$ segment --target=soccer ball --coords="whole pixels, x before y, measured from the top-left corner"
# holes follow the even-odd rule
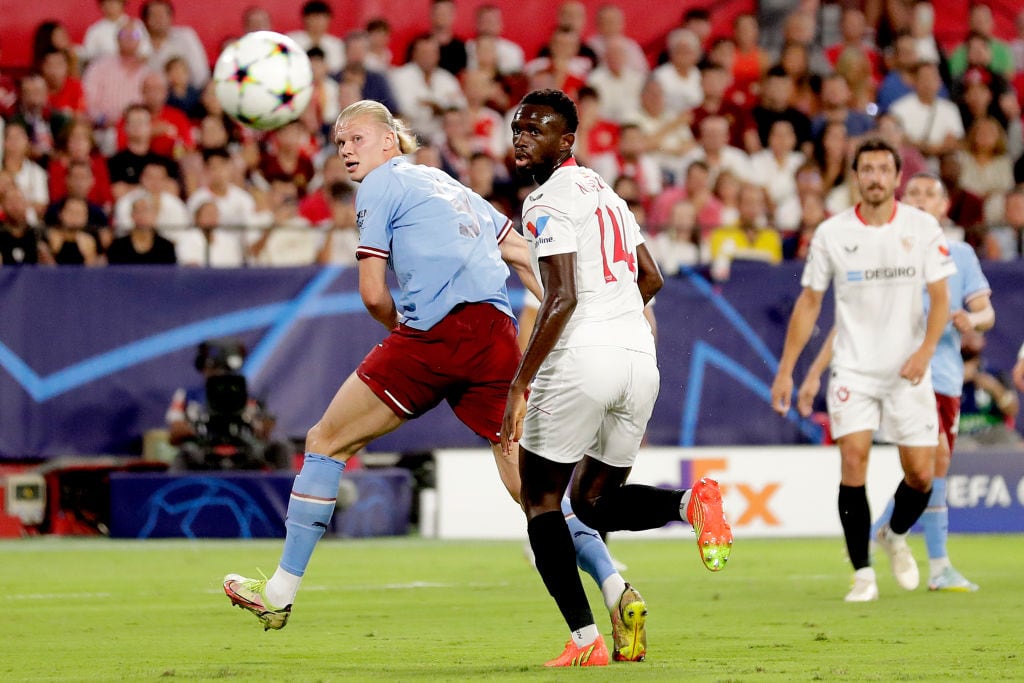
[[[215,65],[213,76],[216,97],[228,115],[244,125],[260,130],[274,130],[298,118],[309,104],[313,91],[313,76],[310,61],[299,45],[289,37],[272,31],[257,31],[245,35],[227,46],[219,56]]]

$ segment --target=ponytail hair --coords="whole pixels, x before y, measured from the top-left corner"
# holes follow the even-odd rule
[[[357,117],[367,117],[395,133],[399,149],[402,154],[410,154],[416,151],[419,146],[415,137],[402,119],[394,117],[388,109],[379,102],[371,100],[361,100],[347,106],[340,114],[335,125],[336,129],[344,122]]]

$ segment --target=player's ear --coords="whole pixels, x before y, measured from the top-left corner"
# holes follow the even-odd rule
[[[560,150],[565,151],[572,150],[575,140],[575,133],[566,133],[562,135],[560,145]]]

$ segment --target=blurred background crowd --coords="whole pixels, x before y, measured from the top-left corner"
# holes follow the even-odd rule
[[[712,31],[711,6],[690,5],[657,45],[639,45],[617,3],[562,2],[542,48],[534,55],[506,36],[507,6],[484,4],[465,10],[453,0],[434,0],[424,7],[421,32],[400,46],[385,16],[339,36],[331,32],[335,6],[322,0],[310,0],[296,9],[302,29],[288,32],[311,57],[315,76],[313,102],[298,121],[266,135],[240,126],[225,115],[212,92],[211,63],[216,59],[191,27],[177,22],[171,0],[147,0],[131,13],[124,0],[103,0],[83,8],[97,17],[80,36],[59,19],[41,22],[34,31],[31,66],[15,74],[0,72],[3,139],[0,177],[0,265],[163,263],[223,267],[353,263],[356,241],[354,189],[332,143],[331,126],[342,107],[361,98],[377,99],[407,120],[423,144],[414,161],[440,167],[515,218],[526,186],[512,173],[509,121],[519,98],[533,88],[561,88],[579,103],[578,162],[593,168],[631,204],[665,273],[745,259],[774,263],[804,257],[817,224],[858,201],[849,165],[852,148],[866,135],[879,134],[902,150],[905,179],[927,170],[941,177],[951,194],[946,233],[973,246],[983,261],[1024,258],[1024,9],[1016,18],[1012,40],[998,38],[991,6],[972,3],[957,41],[939,41],[933,31],[942,3],[887,0],[835,3],[764,0],[750,13],[738,13],[725,31]],[[276,28],[267,10],[253,5],[242,14],[238,32]],[[472,12],[473,32],[461,36],[453,30],[460,12]]]

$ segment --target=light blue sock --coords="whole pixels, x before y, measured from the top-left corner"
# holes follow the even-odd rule
[[[597,531],[582,523],[572,511],[570,502],[568,497],[562,497],[561,507],[571,534],[576,554],[577,565],[595,580],[598,587],[602,587],[606,579],[617,573],[607,548]]]
[[[946,478],[935,477],[933,481],[933,486],[927,507],[921,518],[921,522],[923,526],[928,555],[930,559],[941,559],[947,557],[946,543],[948,535],[948,510],[946,500]]]
[[[334,512],[340,480],[346,463],[318,454],[306,453],[303,466],[294,481],[288,505],[285,525],[286,535],[280,566],[285,571],[299,577],[303,576],[316,544],[324,534]]]
[[[870,530],[870,539],[875,539],[881,527],[889,523],[893,512],[895,502],[893,498],[889,498],[886,506],[880,517],[875,521]]]

